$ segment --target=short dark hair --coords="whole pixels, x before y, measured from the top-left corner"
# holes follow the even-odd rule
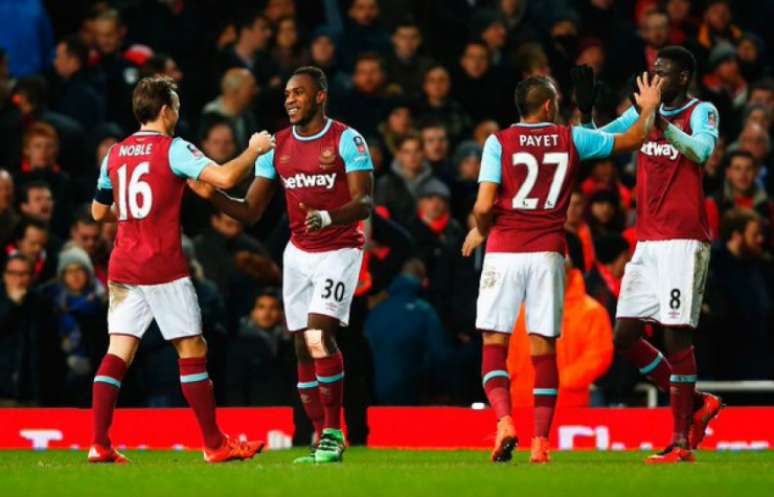
[[[11,94],[23,94],[30,103],[35,111],[42,110],[46,108],[48,100],[48,85],[46,81],[42,76],[36,75],[31,75],[18,79],[13,89]]]
[[[98,226],[100,223],[93,218],[89,204],[83,204],[76,209],[75,216],[71,227],[75,227],[79,224],[90,226]]]
[[[749,91],[748,96],[752,94],[755,90],[774,91],[774,78],[768,77],[764,77],[753,82],[749,87]]]
[[[393,34],[397,33],[398,30],[402,28],[415,28],[421,32],[419,25],[414,18],[410,16],[407,16],[400,19],[394,26],[392,30]]]
[[[721,219],[719,230],[720,237],[722,241],[726,242],[730,240],[734,233],[743,233],[750,222],[761,220],[759,216],[754,210],[743,208],[733,208],[725,213]]]
[[[78,35],[70,35],[63,39],[61,42],[70,56],[77,58],[82,68],[86,67],[88,63],[89,53],[89,48]]]
[[[31,218],[23,217],[16,227],[14,231],[14,241],[18,242],[18,241],[23,239],[26,235],[28,228],[32,227],[41,231],[48,232],[48,227],[45,223]]]
[[[270,24],[269,20],[262,14],[260,10],[253,8],[249,8],[242,11],[235,21],[237,33],[238,37],[242,29],[251,29],[257,20],[262,19],[268,24]]]
[[[141,79],[137,84],[133,92],[132,101],[133,113],[140,124],[144,124],[157,118],[163,105],[172,106],[172,93],[177,91],[177,85],[173,79],[167,76],[158,75]]]
[[[622,235],[615,233],[611,233],[598,236],[594,241],[594,247],[597,258],[602,264],[608,264],[613,262],[622,254],[628,251],[630,247],[628,242]]]
[[[40,180],[33,180],[22,184],[19,189],[18,201],[19,205],[29,202],[29,192],[34,189],[48,189],[51,193],[51,187],[47,182]]]
[[[2,271],[6,271],[8,267],[12,261],[23,261],[27,266],[29,271],[32,272],[33,266],[29,259],[25,256],[20,253],[15,253],[7,257]]]
[[[201,123],[199,133],[199,143],[202,144],[207,139],[214,128],[222,126],[228,127],[236,140],[236,132],[233,125],[230,120],[218,114],[211,113],[204,116]]]
[[[140,74],[144,77],[148,77],[164,73],[166,69],[166,65],[169,60],[173,60],[170,55],[163,53],[156,53],[145,62],[140,68]]]
[[[733,159],[739,157],[743,157],[748,159],[753,162],[753,164],[757,166],[757,162],[754,156],[747,150],[738,149],[727,153],[723,160],[722,168],[725,170],[730,166]]]
[[[305,75],[311,78],[319,91],[328,92],[328,83],[327,78],[323,70],[315,66],[303,66],[296,69],[290,76]]]
[[[400,149],[405,142],[412,140],[418,141],[421,147],[423,144],[423,140],[420,134],[414,132],[410,132],[398,138],[396,145],[396,149]]]
[[[377,52],[370,51],[359,54],[356,58],[354,64],[355,68],[360,62],[367,61],[372,61],[377,63],[382,71],[385,71],[384,60]]]
[[[689,75],[689,81],[692,80],[695,74],[697,65],[695,57],[691,51],[681,46],[675,45],[671,45],[660,49],[657,55],[658,58],[664,58],[674,62],[678,65],[681,71],[687,71]]]
[[[515,92],[515,102],[518,110],[521,117],[525,117],[533,114],[548,100],[556,97],[556,89],[552,80],[543,76],[532,76],[520,82],[517,86]]]

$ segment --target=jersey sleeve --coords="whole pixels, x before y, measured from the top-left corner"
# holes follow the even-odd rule
[[[500,184],[502,181],[502,164],[501,160],[502,150],[502,146],[496,135],[490,135],[485,142],[482,155],[480,171],[478,179],[479,183],[484,182],[488,182]]]
[[[108,174],[108,159],[110,152],[104,157],[100,166],[100,171],[97,183],[97,188],[95,193],[94,200],[102,204],[111,205],[113,202],[112,183]]]
[[[374,168],[368,148],[364,138],[358,132],[351,128],[347,128],[341,135],[339,141],[339,154],[343,159],[345,166],[345,171],[348,173],[358,171],[372,171]]]
[[[205,167],[214,162],[206,156],[196,147],[192,144],[180,138],[175,138],[172,142],[169,151],[169,162],[171,170],[178,176],[193,179],[197,179]]]
[[[715,106],[709,102],[701,102],[694,110],[691,116],[690,123],[692,131],[692,136],[696,137],[701,134],[705,134],[711,136],[716,141],[719,135],[719,114]]]
[[[631,106],[630,108],[617,118],[601,128],[597,128],[593,121],[589,123],[582,124],[582,127],[588,129],[598,129],[607,133],[617,134],[626,132],[638,119],[639,115],[634,106]]]
[[[612,152],[615,139],[613,134],[599,130],[593,130],[582,127],[574,126],[572,129],[572,137],[575,147],[578,152],[581,161],[585,160],[605,158],[610,156]]]
[[[262,177],[271,180],[275,180],[277,175],[274,165],[274,148],[268,152],[258,157],[255,163],[255,177]]]
[[[665,138],[679,151],[692,161],[698,164],[703,164],[708,160],[714,149],[718,136],[718,111],[709,101],[698,104],[691,115],[690,123],[692,131],[690,135],[670,123],[664,133]]]

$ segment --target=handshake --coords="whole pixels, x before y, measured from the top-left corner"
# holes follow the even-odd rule
[[[250,137],[248,145],[250,149],[254,150],[260,155],[264,154],[275,147],[275,137],[265,130],[254,134]]]

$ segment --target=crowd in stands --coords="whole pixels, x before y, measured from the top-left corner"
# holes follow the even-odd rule
[[[720,138],[705,168],[706,207],[714,239],[697,345],[701,380],[774,379],[774,164],[771,145],[774,117],[772,64],[774,1],[682,0],[89,0],[0,0],[0,392],[0,405],[89,405],[90,383],[107,343],[107,263],[117,226],[93,221],[89,210],[99,166],[109,147],[138,128],[131,111],[131,91],[139,78],[162,72],[180,85],[182,108],[178,134],[195,143],[210,158],[222,164],[240,152],[253,132],[287,127],[283,104],[284,81],[297,66],[312,64],[324,69],[329,82],[329,114],[365,135],[375,166],[375,213],[365,227],[368,234],[367,255],[349,326],[339,334],[347,366],[346,405],[468,404],[485,399],[480,384],[481,340],[473,325],[483,252],[464,259],[459,250],[469,228],[484,140],[518,119],[512,93],[518,80],[533,75],[551,75],[561,89],[561,122],[578,124],[579,114],[573,103],[570,70],[575,64],[589,64],[602,84],[595,112],[597,126],[612,120],[629,106],[633,74],[651,67],[659,49],[671,43],[687,46],[700,64],[692,92],[718,107]],[[281,253],[290,235],[282,195],[276,195],[261,221],[246,227],[188,192],[183,206],[184,248],[199,298],[217,398],[224,405],[291,405],[296,402],[293,345],[284,325],[281,292]],[[561,385],[560,405],[632,405],[643,401],[633,390],[639,373],[613,355],[612,329],[624,266],[634,250],[634,156],[585,162],[567,216],[569,248],[564,327],[558,350]],[[125,381],[120,406],[182,406],[174,350],[152,328],[145,336],[134,368]],[[514,331],[509,362],[516,401],[530,402],[531,375],[522,316]],[[648,332],[657,343],[661,332],[655,325]],[[249,178],[233,194],[244,194]]]

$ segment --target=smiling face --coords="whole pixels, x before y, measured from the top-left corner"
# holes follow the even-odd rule
[[[327,98],[327,93],[317,88],[315,83],[310,76],[303,74],[299,74],[290,78],[286,85],[285,94],[285,108],[291,124],[303,126],[307,124],[316,116],[323,111],[324,104]]]

